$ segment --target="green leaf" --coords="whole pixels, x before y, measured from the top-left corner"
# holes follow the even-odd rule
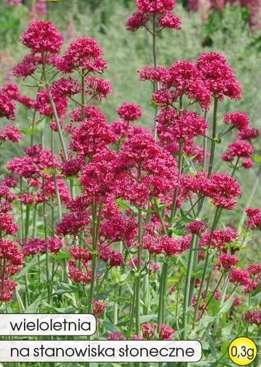
[[[254,153],[253,158],[254,162],[258,164],[261,164],[261,155],[255,154]]]

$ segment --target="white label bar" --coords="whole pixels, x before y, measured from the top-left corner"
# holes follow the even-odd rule
[[[200,342],[196,341],[0,341],[0,361],[3,362],[197,362],[201,360],[202,350]]]
[[[87,336],[95,334],[96,330],[96,320],[94,316],[90,314],[2,314],[0,317],[0,336],[59,336],[63,335],[70,336],[74,335]]]

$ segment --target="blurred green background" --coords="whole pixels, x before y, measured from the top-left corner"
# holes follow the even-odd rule
[[[144,113],[142,123],[147,126],[151,125],[152,111],[150,104],[151,85],[138,81],[137,70],[143,66],[152,63],[151,40],[147,33],[143,29],[135,33],[128,32],[125,28],[125,22],[135,7],[135,0],[60,0],[48,2],[48,18],[56,24],[63,33],[65,38],[65,45],[79,35],[95,37],[104,49],[105,58],[109,65],[104,77],[110,79],[113,86],[113,94],[104,102],[103,107],[110,121],[117,117],[115,110],[123,101],[128,100],[138,103],[144,107]],[[163,65],[168,65],[179,59],[194,59],[202,52],[214,50],[224,52],[242,84],[244,94],[242,100],[238,102],[225,101],[220,109],[219,118],[222,125],[223,112],[241,110],[249,113],[253,126],[259,127],[261,118],[261,32],[250,28],[248,22],[248,9],[237,6],[226,6],[222,12],[217,11],[210,13],[208,20],[203,22],[199,14],[190,12],[179,3],[175,11],[182,19],[182,30],[177,32],[169,31],[162,32],[157,48],[159,63]],[[32,1],[24,1],[26,5],[16,6],[7,6],[4,0],[0,0],[0,83],[15,81],[10,70],[26,52],[24,48],[19,42],[20,33],[24,30],[31,18],[30,10]],[[228,224],[236,225],[240,220],[243,209],[252,195],[251,207],[261,207],[261,191],[260,184],[257,179],[260,172],[261,154],[260,138],[255,142],[256,154],[256,165],[254,169],[240,173],[239,177],[242,184],[242,198],[236,214],[228,212],[227,217]],[[5,145],[5,150],[1,152],[0,158],[2,162],[15,155],[18,148],[13,145]],[[17,118],[17,124],[24,127],[28,121],[25,112],[21,111]],[[258,249],[261,240],[257,237],[253,248]],[[225,148],[223,142],[219,148],[222,152]],[[257,188],[253,196],[253,187]]]

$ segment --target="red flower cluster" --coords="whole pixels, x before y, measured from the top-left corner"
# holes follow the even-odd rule
[[[137,120],[142,116],[142,112],[140,106],[133,103],[124,102],[118,109],[117,112],[121,118],[129,122],[129,121],[133,121]]]
[[[56,67],[61,71],[66,73],[70,73],[77,69],[83,71],[84,73],[89,72],[102,72],[106,67],[106,63],[102,57],[102,50],[94,39],[90,38],[80,38],[75,41],[71,43],[69,47],[63,56],[56,59],[55,62]]]
[[[248,218],[247,223],[247,227],[251,229],[261,229],[261,210],[258,208],[249,208],[245,210]]]
[[[239,99],[241,95],[241,87],[235,76],[233,71],[223,55],[216,53],[202,53],[196,63],[185,61],[179,61],[167,68],[159,67],[154,68],[150,67],[146,67],[140,71],[140,76],[141,80],[148,80],[160,83],[160,88],[153,96],[153,100],[161,107],[171,105],[178,100],[182,101],[186,97],[193,103],[198,102],[201,108],[205,110],[209,108],[212,98],[222,99],[226,97],[233,99]],[[224,121],[230,124],[230,118],[239,119],[245,114],[239,114],[235,116],[228,114]]]
[[[217,248],[221,250],[225,248],[227,244],[228,244],[236,240],[238,235],[236,231],[232,228],[229,227],[223,230],[217,230],[209,232],[208,231],[203,234],[200,240],[200,246],[204,247],[208,247]]]
[[[75,246],[71,248],[70,252],[72,259],[69,261],[68,266],[69,277],[73,282],[82,284],[84,285],[90,283],[92,279],[92,271],[89,265],[89,261],[91,260],[92,256],[86,249],[79,247]]]
[[[10,277],[20,271],[23,264],[23,256],[19,250],[17,244],[14,243],[8,240],[0,240],[0,264],[1,262],[0,269],[0,301],[5,302],[11,300],[14,291],[16,287],[16,283],[10,279]]]
[[[59,52],[63,42],[63,38],[56,28],[51,22],[45,21],[33,21],[29,26],[22,36],[22,43],[27,47],[34,53],[39,53],[43,54],[48,53],[54,54]]]
[[[0,129],[0,142],[8,141],[12,142],[17,143],[19,142],[21,138],[21,134],[18,128],[17,128],[13,125],[6,125],[4,128]]]
[[[35,238],[27,240],[23,245],[23,252],[24,256],[33,256],[37,254],[42,254],[47,252],[55,253],[59,252],[63,245],[63,242],[59,237],[55,236],[56,237],[48,238],[47,240]]]
[[[132,16],[130,16],[127,22],[127,29],[130,31],[135,31],[140,28],[146,26],[153,18],[157,21],[157,25],[160,29],[167,28],[179,30],[181,26],[181,22],[179,18],[172,12],[176,4],[174,0],[157,0],[153,1],[147,0],[136,0],[137,10]]]
[[[245,315],[245,319],[248,323],[257,325],[259,327],[261,324],[261,311],[259,310],[250,310],[252,311],[247,311]]]
[[[142,335],[144,339],[152,340],[156,338],[158,333],[157,332],[158,325],[155,323],[144,323],[141,325]],[[169,326],[164,324],[160,324],[159,329],[159,335],[158,335],[160,340],[172,340],[174,336],[176,330]]]

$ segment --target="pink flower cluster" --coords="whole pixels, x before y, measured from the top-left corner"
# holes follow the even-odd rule
[[[153,1],[147,0],[136,0],[137,11],[131,16],[129,18],[126,25],[128,30],[135,31],[142,27],[146,28],[151,21],[157,22],[157,26],[161,29],[167,28],[179,30],[181,26],[180,18],[176,16],[173,12],[173,10],[176,4],[174,0],[157,0]]]
[[[0,242],[0,258],[1,262],[0,271],[0,301],[5,302],[10,301],[13,295],[13,293],[16,287],[16,283],[9,278],[21,270],[23,263],[23,256],[19,249],[17,244],[11,241],[2,239]]]

